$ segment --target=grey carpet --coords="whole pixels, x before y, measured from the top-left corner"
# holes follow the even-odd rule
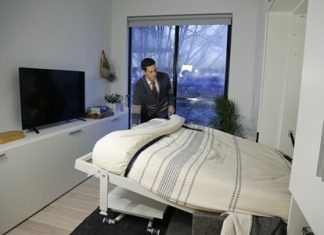
[[[192,214],[176,209],[174,209],[174,211],[169,223],[166,233],[166,235],[191,235],[192,223]]]
[[[120,235],[139,235],[148,234],[146,231],[148,220],[143,218],[127,215],[120,221],[116,224],[103,224],[102,222],[103,216],[99,214],[99,208],[98,208],[93,212],[73,231],[72,231],[71,235],[103,235],[107,234]],[[169,219],[173,215],[169,216],[168,210],[164,220],[158,220],[154,221],[154,228],[160,229],[160,234],[162,235],[166,234],[166,231],[169,223]],[[114,218],[120,213],[113,212],[109,210],[108,215],[109,218]]]
[[[207,212],[203,211],[196,211],[193,215],[192,235],[213,235],[220,234],[222,228],[223,222],[226,217],[227,216],[221,216],[220,214]]]

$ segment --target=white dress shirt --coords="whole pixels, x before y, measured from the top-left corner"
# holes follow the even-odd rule
[[[159,92],[159,85],[157,79],[153,80],[155,81],[155,86],[158,92]],[[153,89],[153,85],[151,81],[150,80],[146,78],[146,80],[149,85],[151,89]]]

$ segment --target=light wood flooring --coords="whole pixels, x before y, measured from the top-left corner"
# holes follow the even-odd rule
[[[99,181],[96,177],[91,177],[52,203],[13,229],[6,234],[7,235],[62,235],[69,234],[92,212],[99,206]]]

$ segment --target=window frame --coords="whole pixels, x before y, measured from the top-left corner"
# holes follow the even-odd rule
[[[177,66],[179,54],[179,29],[180,25],[189,25],[212,24],[214,25],[221,24],[220,22],[226,22],[228,27],[227,34],[227,38],[226,59],[224,89],[223,95],[227,98],[228,96],[229,81],[230,63],[231,48],[232,34],[232,14],[207,14],[203,15],[184,15],[162,16],[152,16],[132,17],[128,17],[128,70],[128,93],[127,98],[129,110],[128,114],[129,118],[129,128],[131,128],[131,105],[132,97],[131,92],[132,82],[131,78],[132,64],[132,28],[135,27],[166,25],[170,25],[170,22],[178,22],[178,24],[171,24],[175,27],[175,43],[174,47],[172,75],[173,79],[172,82],[173,90],[175,98],[175,103],[179,99],[189,100],[193,98],[178,98],[177,95],[177,83],[178,79]],[[211,99],[205,99],[203,98],[200,100],[211,101]],[[210,23],[212,19],[214,23]]]

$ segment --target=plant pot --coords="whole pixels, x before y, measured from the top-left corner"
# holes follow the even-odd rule
[[[121,103],[108,103],[108,106],[111,111],[115,113],[118,113],[123,111],[123,104]]]

